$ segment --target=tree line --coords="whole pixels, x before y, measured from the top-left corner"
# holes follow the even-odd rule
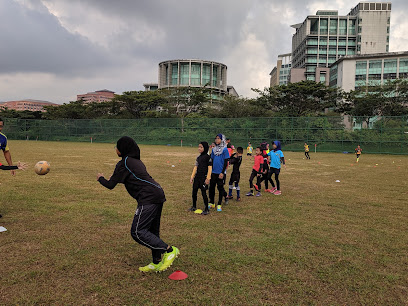
[[[0,111],[0,117],[28,119],[124,119],[189,117],[212,118],[276,117],[297,117],[344,114],[359,117],[368,122],[369,118],[376,116],[402,116],[408,114],[408,80],[387,81],[384,85],[368,85],[346,93],[340,89],[329,87],[322,83],[317,83],[313,81],[305,81],[261,89],[251,89],[258,95],[254,98],[236,97],[227,95],[221,98],[214,95],[210,88],[205,87],[197,88],[189,87],[151,91],[128,91],[116,96],[112,101],[99,103],[86,103],[82,100],[65,103],[57,107],[51,106],[45,106],[46,112],[17,111],[5,108]]]

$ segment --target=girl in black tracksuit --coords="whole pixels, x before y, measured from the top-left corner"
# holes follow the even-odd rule
[[[198,147],[200,154],[196,159],[196,163],[191,176],[190,182],[193,183],[193,189],[192,194],[193,206],[188,210],[193,211],[197,210],[196,202],[197,204],[197,195],[199,188],[201,191],[205,207],[204,211],[201,213],[206,216],[209,212],[207,192],[209,181],[210,183],[212,168],[212,164],[211,157],[208,155],[209,145],[207,142],[201,142]]]
[[[112,176],[107,181],[102,174],[98,174],[98,182],[109,189],[113,189],[118,183],[124,184],[127,191],[138,202],[138,206],[133,221],[131,228],[131,234],[134,240],[140,244],[152,249],[153,263],[158,264],[161,260],[162,254],[166,252],[172,252],[173,248],[160,239],[160,221],[163,205],[166,200],[164,192],[162,188],[148,173],[144,164],[140,159],[140,149],[134,140],[130,137],[124,136],[117,141],[117,155],[123,158],[118,162]]]

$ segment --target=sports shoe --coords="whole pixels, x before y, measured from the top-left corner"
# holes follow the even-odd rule
[[[211,203],[209,203],[208,206],[209,210],[211,208],[215,208],[215,204]]]
[[[165,252],[163,258],[161,262],[163,264],[159,267],[158,271],[161,272],[166,270],[172,265],[174,261],[180,254],[180,253],[179,249],[174,246],[172,246],[173,250],[172,252]]]
[[[261,192],[257,192],[256,197],[260,197],[261,196]]]
[[[228,205],[229,201],[229,199],[227,198],[225,198],[225,205]]]
[[[192,207],[187,210],[193,212],[197,209],[197,208],[193,206]]]
[[[239,202],[240,200],[241,202],[241,198],[239,197],[235,200]]]
[[[222,206],[221,205],[217,205],[217,211],[220,211],[218,212],[222,211]]]
[[[253,196],[254,195],[253,192],[251,192],[251,191],[247,193],[246,196]]]
[[[228,199],[233,199],[233,198],[232,194],[230,197],[229,195],[225,198]]]
[[[257,184],[255,184],[254,187],[256,191],[260,191],[259,186],[258,188]]]
[[[209,210],[205,210],[200,214],[203,215],[207,215],[211,212]]]
[[[159,264],[150,263],[149,265],[143,267],[139,267],[139,271],[146,273],[157,272],[159,272],[160,267],[162,266],[162,262],[157,263]]]
[[[268,192],[269,192],[270,194],[271,190],[272,189],[266,189],[263,191]]]
[[[276,187],[272,187],[274,188],[270,189],[270,191],[268,192],[273,193],[278,189]]]
[[[279,190],[277,190],[272,194],[277,195],[281,195],[281,191]]]

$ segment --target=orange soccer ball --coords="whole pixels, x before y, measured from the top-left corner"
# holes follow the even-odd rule
[[[34,169],[35,167],[35,172],[39,175],[43,175],[47,174],[50,170],[50,164],[46,161],[40,161],[36,163]]]

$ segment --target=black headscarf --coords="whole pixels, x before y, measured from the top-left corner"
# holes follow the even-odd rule
[[[117,142],[117,148],[119,151],[121,155],[122,159],[127,157],[137,158],[135,159],[140,159],[140,150],[134,139],[131,139],[133,138],[126,136],[122,136]]]
[[[204,150],[201,154],[201,155],[206,154],[208,154],[209,149],[209,145],[208,143],[204,141],[204,142],[199,143],[203,146]]]

